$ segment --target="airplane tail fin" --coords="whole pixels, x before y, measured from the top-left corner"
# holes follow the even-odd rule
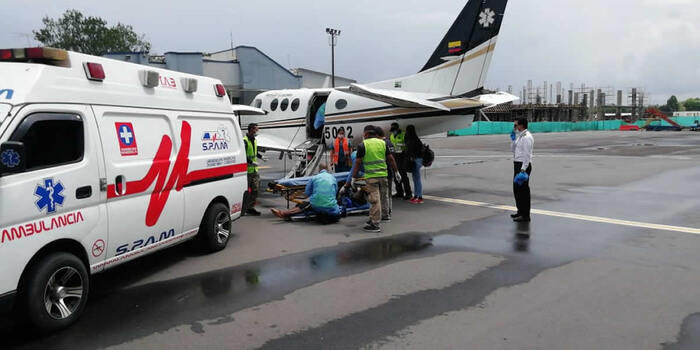
[[[453,79],[451,87],[448,79],[444,79],[447,85],[438,88],[443,91],[449,87],[449,95],[461,95],[483,87],[496,44],[496,40],[500,30],[508,0],[470,0],[466,5],[420,72],[426,72],[442,70],[449,72]]]
[[[455,96],[467,96],[480,91],[484,84],[500,30],[508,0],[469,0],[448,31],[419,73],[411,76],[367,85],[374,88],[399,89],[409,92],[424,93]]]

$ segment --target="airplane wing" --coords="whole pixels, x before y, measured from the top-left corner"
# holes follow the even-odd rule
[[[257,108],[245,105],[232,105],[233,111],[235,113],[239,115],[265,115],[268,113],[267,112],[259,108]]]
[[[353,83],[348,87],[337,88],[337,90],[386,103],[399,107],[418,108],[424,108],[426,107],[445,111],[449,111],[451,109],[439,103],[420,97],[414,93],[372,88],[362,85]]]
[[[282,138],[263,133],[257,134],[256,138],[259,150],[263,152],[269,150],[275,151],[290,152],[294,151],[293,147],[297,145],[292,145],[289,141]]]

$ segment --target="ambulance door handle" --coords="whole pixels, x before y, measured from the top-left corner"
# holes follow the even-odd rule
[[[76,198],[79,199],[83,199],[91,197],[92,193],[92,187],[90,186],[85,186],[78,188],[76,191]]]
[[[126,194],[126,186],[127,186],[125,178],[123,175],[117,175],[115,179],[115,193],[117,196],[121,196]]]

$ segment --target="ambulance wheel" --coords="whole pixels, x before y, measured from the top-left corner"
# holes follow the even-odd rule
[[[230,237],[231,231],[231,218],[227,205],[220,203],[213,203],[207,210],[200,226],[199,233],[201,242],[205,251],[212,253],[219,251],[225,248]]]
[[[48,254],[32,266],[27,275],[26,292],[24,300],[25,316],[33,327],[41,333],[49,333],[67,327],[76,321],[82,313],[86,305],[89,289],[89,275],[84,263],[75,255],[63,252]]]

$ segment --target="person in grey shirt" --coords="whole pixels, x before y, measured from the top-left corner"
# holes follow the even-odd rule
[[[513,190],[517,209],[517,213],[511,216],[515,222],[530,222],[531,196],[529,184],[529,177],[532,171],[532,163],[534,143],[534,139],[531,133],[527,130],[528,126],[528,122],[526,118],[517,118],[514,123],[514,129],[511,135],[511,149],[514,155],[514,171]]]

